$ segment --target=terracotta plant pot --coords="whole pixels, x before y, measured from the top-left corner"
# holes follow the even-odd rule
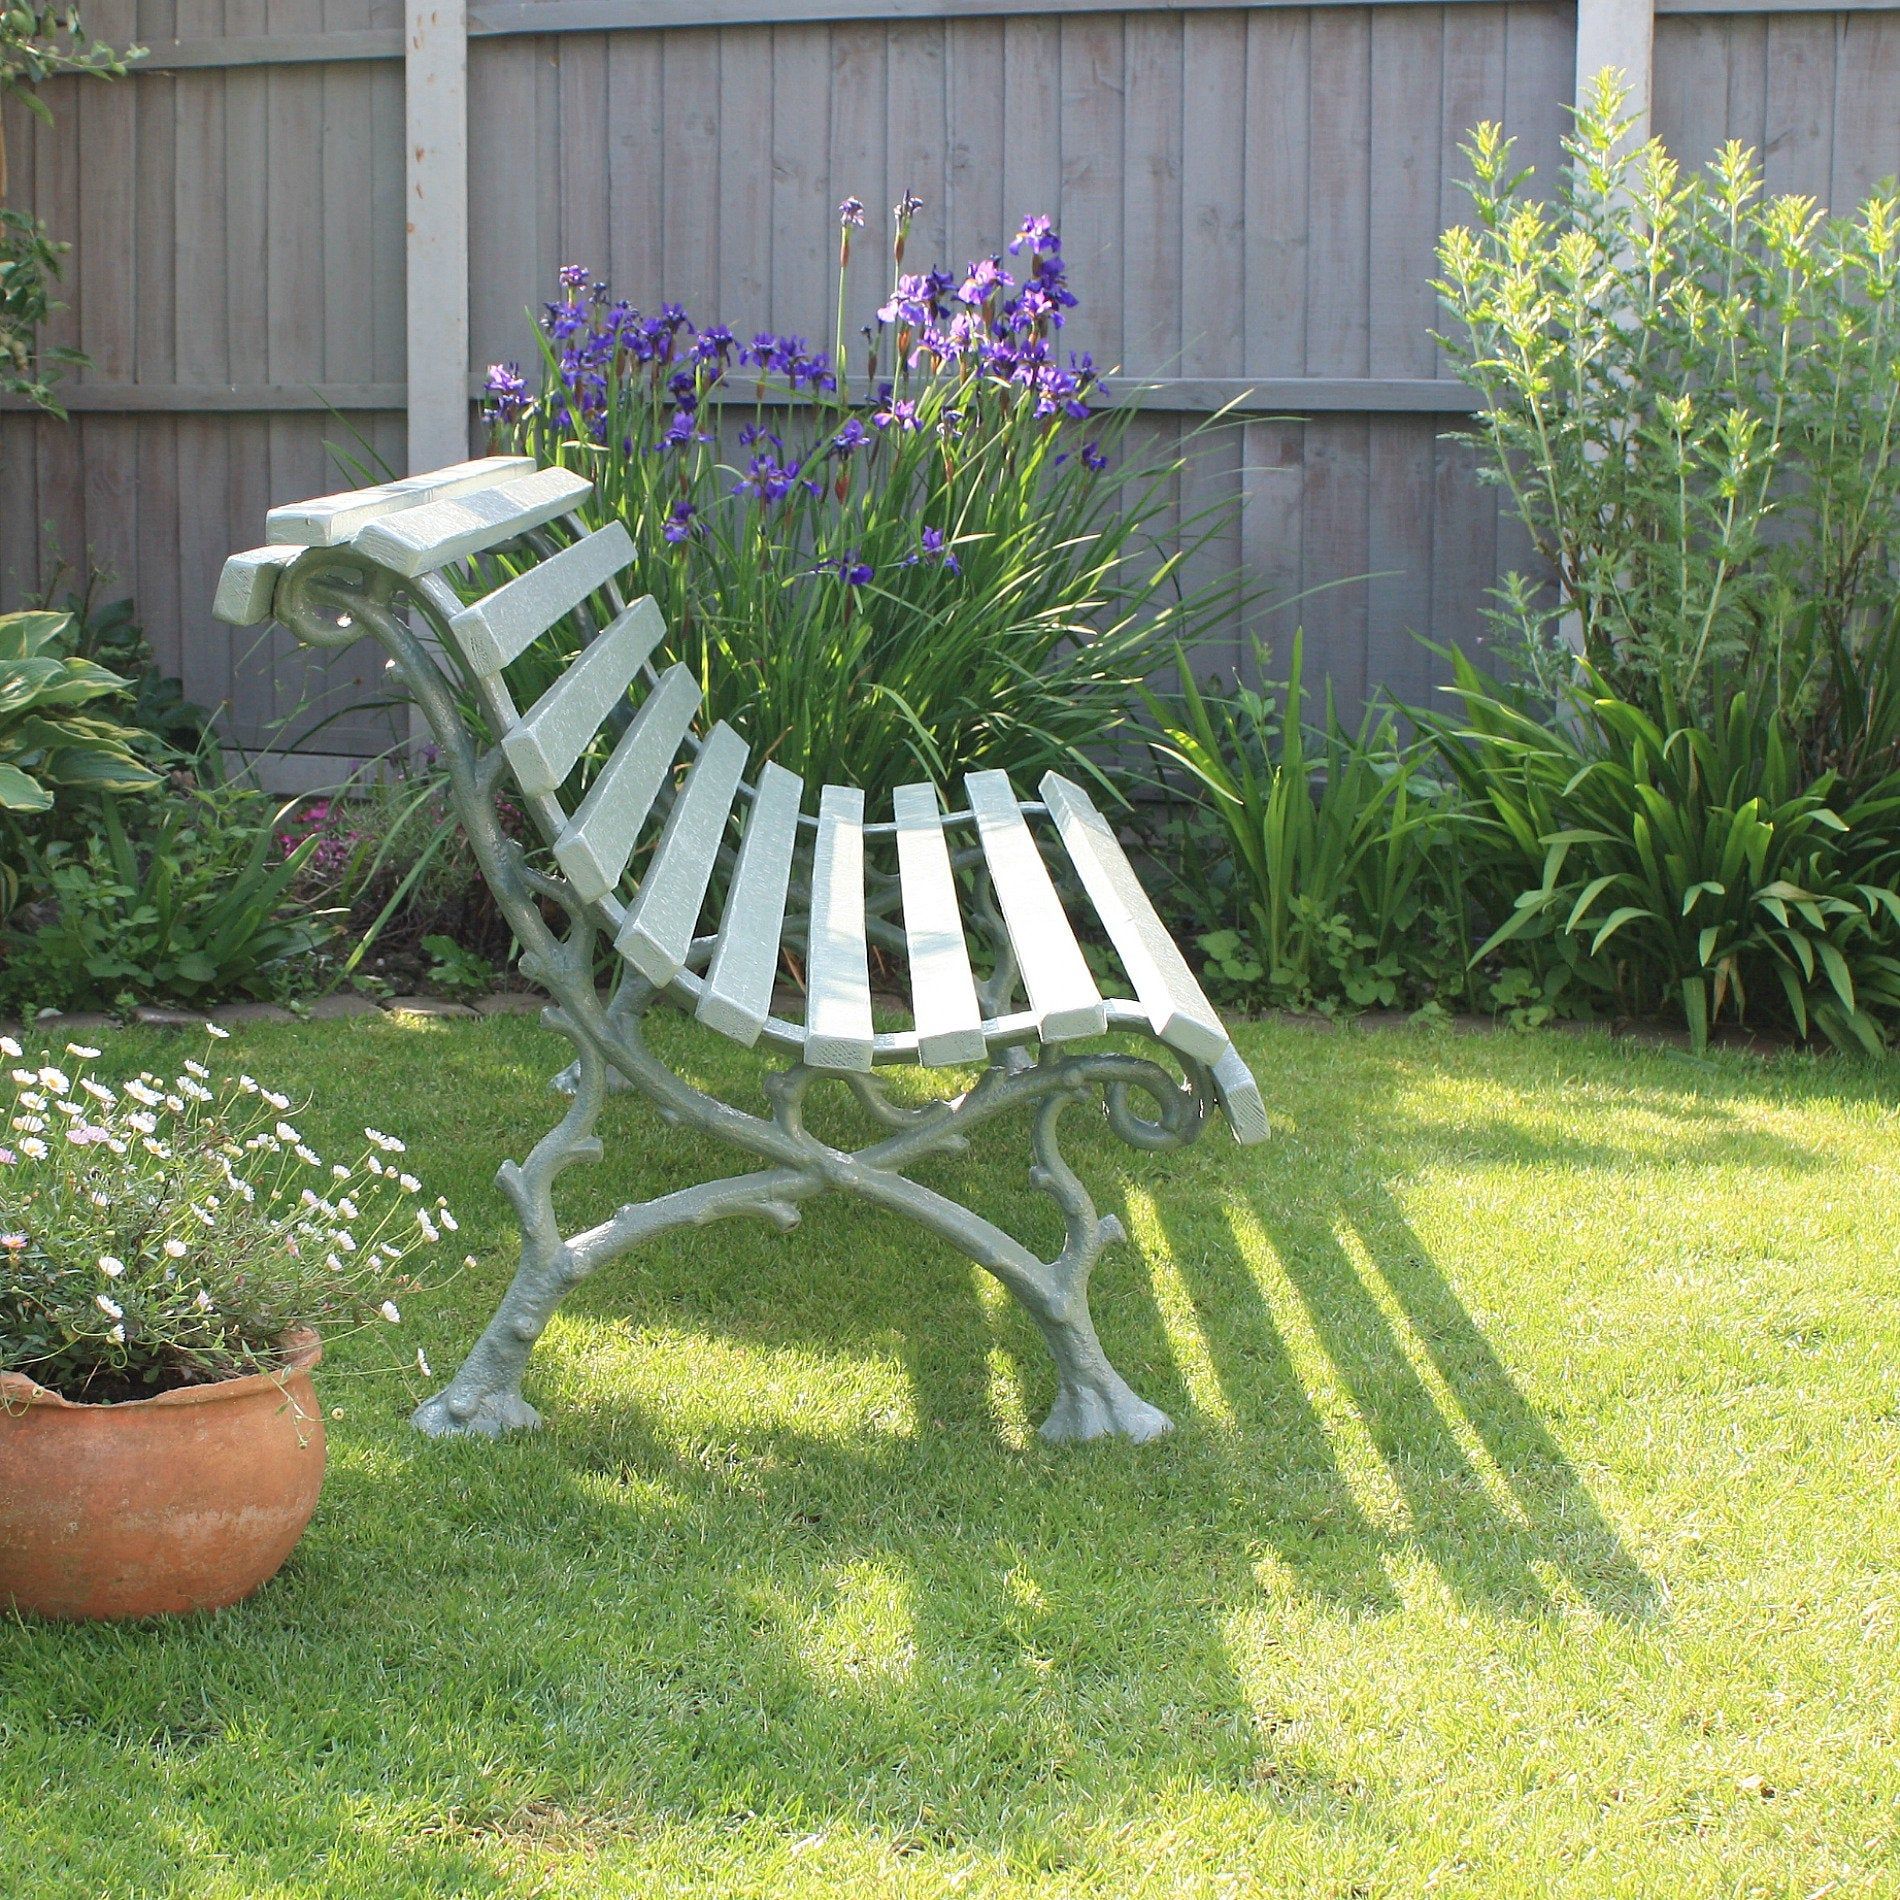
[[[117,1404],[74,1404],[16,1373],[0,1373],[0,1606],[52,1618],[85,1620],[140,1617],[221,1607],[250,1595],[279,1570],[313,1515],[325,1468],[324,1425],[309,1374],[322,1355],[317,1335],[302,1331],[286,1338],[287,1368]]]

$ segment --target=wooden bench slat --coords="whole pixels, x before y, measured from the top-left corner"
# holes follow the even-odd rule
[[[731,808],[748,758],[747,744],[731,727],[720,721],[712,727],[669,815],[638,897],[615,940],[615,949],[655,986],[665,986],[685,965]]]
[[[866,1071],[872,1066],[873,1038],[865,921],[862,791],[828,784],[821,794],[812,876],[805,1059],[812,1067]]]
[[[213,601],[212,616],[221,622],[240,627],[258,626],[272,619],[275,588],[286,566],[304,552],[303,546],[270,546],[229,556],[223,567]]]
[[[418,577],[497,545],[572,511],[591,492],[592,484],[579,475],[555,467],[449,500],[430,502],[377,518],[354,535],[351,545],[401,576]]]
[[[1212,1067],[1212,1078],[1232,1134],[1241,1145],[1253,1145],[1267,1138],[1270,1131],[1268,1119],[1256,1080],[1238,1052],[1230,1043],[1223,1055]]]
[[[981,1008],[970,963],[937,791],[928,783],[897,787],[893,796],[902,901],[919,1061],[929,1066],[980,1061],[987,1052]]]
[[[477,675],[497,674],[540,636],[633,561],[632,543],[623,523],[615,521],[568,546],[454,615],[449,623],[451,635]]]
[[[501,748],[524,793],[553,792],[562,784],[664,634],[664,622],[656,603],[647,595],[629,606],[587,647],[576,656],[515,729],[504,735]]]
[[[1059,836],[1126,970],[1157,1037],[1203,1062],[1216,1063],[1231,1044],[1226,1031],[1149,899],[1110,826],[1083,789],[1051,770],[1039,787]]]
[[[1005,773],[996,770],[967,773],[965,784],[998,900],[1042,1040],[1061,1041],[1101,1035],[1106,1029],[1106,1010],[1057,893]]]
[[[531,457],[501,456],[473,460],[427,474],[272,508],[266,515],[267,542],[298,546],[332,546],[345,542],[374,519],[431,502],[447,500],[532,473],[536,465]]]
[[[552,845],[556,862],[584,902],[597,902],[613,891],[699,707],[699,693],[695,677],[683,663],[677,663],[663,674],[579,807]]]
[[[769,1016],[803,792],[801,777],[770,761],[761,769],[715,951],[695,1013],[701,1022],[748,1047],[756,1043]]]

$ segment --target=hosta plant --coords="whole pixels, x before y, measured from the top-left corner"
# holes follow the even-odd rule
[[[220,1076],[195,1059],[112,1086],[87,1071],[99,1051],[75,1044],[29,1056],[13,1038],[0,1037],[0,1053],[11,1060],[11,1112],[0,1134],[0,1370],[19,1372],[71,1401],[109,1402],[276,1369],[284,1335],[307,1326],[327,1333],[399,1323],[397,1296],[413,1283],[411,1259],[456,1232],[456,1218],[441,1198],[428,1198],[395,1137],[369,1128],[344,1157],[320,1155],[294,1123],[301,1107],[248,1075]]]
[[[637,582],[658,599],[674,653],[698,674],[711,716],[728,720],[764,755],[817,779],[859,784],[877,806],[898,783],[997,765],[1031,784],[1047,766],[1094,775],[1093,756],[1125,721],[1156,653],[1228,611],[1239,583],[1230,572],[1191,584],[1183,576],[1214,515],[1170,525],[1165,552],[1156,540],[1182,461],[1133,455],[1127,408],[1105,408],[1096,364],[1062,347],[1062,328],[1076,301],[1050,220],[1030,217],[1007,247],[957,275],[913,268],[905,253],[916,199],[896,207],[892,292],[865,330],[864,376],[855,391],[844,382],[843,273],[863,210],[854,199],[840,207],[840,319],[829,351],[795,335],[741,335],[723,323],[697,324],[675,303],[644,316],[572,267],[543,317],[537,386],[508,364],[489,376],[497,444],[576,468],[596,482],[599,514],[624,520],[640,553]],[[532,697],[562,660],[543,643],[510,676],[518,698]]]

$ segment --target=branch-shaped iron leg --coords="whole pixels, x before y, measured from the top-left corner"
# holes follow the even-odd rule
[[[1068,1231],[1064,1246],[1053,1260],[1043,1261],[1005,1231],[946,1197],[885,1169],[857,1169],[840,1182],[865,1197],[898,1210],[940,1235],[994,1275],[1036,1320],[1056,1366],[1059,1392],[1040,1430],[1046,1442],[1067,1443],[1120,1434],[1141,1443],[1169,1432],[1173,1423],[1164,1412],[1140,1398],[1109,1361],[1096,1334],[1088,1303],[1088,1281],[1102,1246],[1125,1236],[1114,1216],[1098,1217],[1087,1191],[1059,1152],[1057,1123],[1069,1097],[1056,1093],[1039,1104],[1035,1126],[1032,1182],[1058,1202]]]

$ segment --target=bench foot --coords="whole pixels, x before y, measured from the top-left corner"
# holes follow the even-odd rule
[[[1110,1367],[1111,1383],[1063,1384],[1056,1401],[1040,1429],[1040,1436],[1050,1444],[1078,1443],[1118,1435],[1140,1444],[1165,1435],[1175,1429],[1169,1415],[1140,1398]]]
[[[504,1390],[465,1400],[458,1396],[453,1386],[423,1402],[412,1414],[411,1424],[428,1437],[473,1436],[495,1439],[514,1431],[538,1429],[542,1422],[539,1413],[516,1391]]]

